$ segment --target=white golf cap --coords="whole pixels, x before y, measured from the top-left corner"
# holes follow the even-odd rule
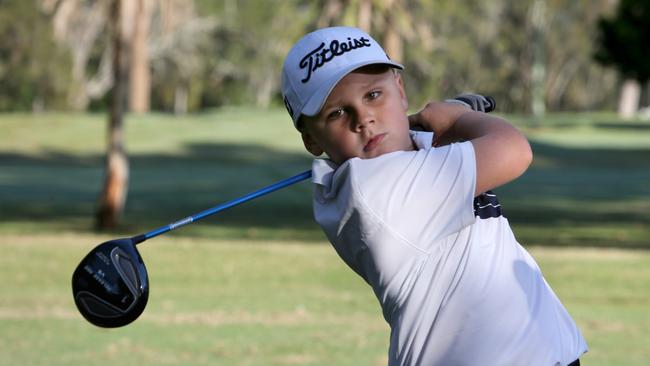
[[[383,48],[371,37],[360,29],[348,27],[331,27],[317,30],[306,35],[297,42],[289,52],[283,64],[281,86],[285,105],[296,127],[301,115],[312,116],[318,114],[329,95],[338,82],[351,71],[370,64],[383,64],[403,70],[403,66],[390,60]]]

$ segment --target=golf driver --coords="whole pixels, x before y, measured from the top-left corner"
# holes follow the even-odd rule
[[[288,186],[311,177],[311,171],[306,171],[241,197],[213,207],[146,233],[129,238],[111,240],[98,245],[83,258],[72,274],[72,287],[75,304],[82,315],[91,323],[100,327],[111,328],[124,326],[135,320],[143,311],[147,303],[149,291],[149,283],[146,267],[135,245],[157,236],[212,215],[229,208]]]
[[[124,326],[137,319],[144,310],[147,303],[149,291],[149,282],[146,267],[135,245],[157,236],[212,215],[224,210],[291,185],[311,177],[311,171],[306,171],[241,197],[213,207],[143,234],[128,238],[111,240],[98,245],[85,256],[78,265],[72,275],[72,287],[75,304],[82,315],[91,323],[100,327],[111,328]],[[468,94],[457,97],[457,101],[473,109],[488,112],[492,111],[496,105],[493,98]]]

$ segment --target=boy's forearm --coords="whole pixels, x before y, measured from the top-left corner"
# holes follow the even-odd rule
[[[473,144],[476,156],[477,168],[477,182],[476,193],[478,194],[506,183],[520,176],[528,167],[532,161],[532,152],[528,140],[519,130],[503,119],[482,113],[472,112],[466,112],[459,117],[447,133],[448,137],[455,139],[469,140]]]
[[[491,134],[513,134],[524,139],[525,138],[516,128],[506,121],[497,117],[483,113],[468,111],[460,115],[447,133],[449,138],[456,140],[473,140]]]
[[[472,140],[493,133],[510,133],[519,132],[507,122],[501,119],[484,113],[480,113],[466,110],[456,116],[450,128],[441,135],[437,135],[434,145],[439,146],[443,146],[449,143]]]
[[[493,168],[499,177],[503,176],[507,180],[512,180],[525,171],[532,160],[532,153],[526,137],[508,122],[495,116],[469,110],[467,107],[443,102],[430,102],[419,112],[408,117],[412,126],[435,132],[434,146],[440,146],[459,141],[471,141],[477,154],[477,167],[480,172]],[[505,179],[487,179],[485,182],[500,181]]]

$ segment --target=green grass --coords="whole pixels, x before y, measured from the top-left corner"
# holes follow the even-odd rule
[[[126,135],[131,171],[129,196],[123,223],[115,233],[94,234],[92,217],[103,174],[103,157],[106,117],[102,115],[50,114],[0,114],[0,280],[0,364],[17,365],[123,364],[158,365],[385,365],[388,332],[377,303],[368,287],[338,260],[311,218],[310,184],[298,184],[142,245],[140,249],[149,270],[151,294],[146,311],[134,324],[116,330],[97,329],[81,319],[71,298],[70,275],[78,262],[92,246],[110,238],[144,232],[309,168],[311,162],[283,110],[231,109],[180,118],[160,115],[127,118]],[[592,115],[553,115],[542,123],[512,116],[532,141],[536,161],[523,177],[497,191],[517,236],[539,262],[547,278],[578,323],[591,346],[585,365],[645,365],[650,357],[650,311],[650,148],[650,122],[617,120],[611,115]]]
[[[388,333],[376,301],[367,286],[341,263],[329,246],[298,242],[276,242],[219,240],[163,237],[141,246],[140,250],[149,270],[151,292],[148,305],[142,316],[129,326],[113,330],[99,329],[84,321],[74,307],[69,284],[71,272],[92,243],[99,243],[109,237],[87,234],[5,235],[2,240],[3,255],[0,259],[0,330],[0,354],[5,365],[103,365],[107,364],[154,365],[385,365]],[[531,252],[539,262],[549,281],[578,323],[592,348],[583,358],[588,365],[646,365],[649,358],[650,326],[647,305],[650,301],[650,253],[646,251],[533,247]]]
[[[299,136],[281,111],[260,111],[239,109],[178,119],[172,117],[155,115],[128,119],[126,131],[126,143],[130,158],[130,190],[121,233],[130,233],[152,229],[310,168],[311,158],[302,150]],[[0,218],[0,232],[20,233],[43,230],[87,231],[93,227],[93,212],[103,177],[103,158],[106,117],[98,115],[47,115],[40,116],[10,115],[0,117],[0,126],[9,133],[0,137]],[[183,234],[234,238],[247,237],[321,240],[322,236],[311,220],[310,187],[306,182],[257,200],[255,204],[228,211],[202,225],[187,228]]]
[[[650,248],[650,121],[620,121],[609,114],[596,115],[552,115],[538,125],[533,125],[530,120],[514,118],[530,138],[534,154],[534,163],[522,178],[496,191],[503,193],[501,200],[517,234],[523,243],[536,245]]]
[[[0,257],[0,274],[3,279],[0,289],[4,295],[0,300],[0,352],[4,363],[29,365],[113,364],[161,365],[234,365],[339,364],[352,365],[373,362],[385,354],[386,327],[370,293],[360,279],[354,277],[327,246],[299,243],[271,243],[255,241],[224,241],[160,238],[152,245],[143,245],[140,250],[149,270],[151,293],[146,311],[134,324],[115,330],[99,329],[85,322],[75,310],[69,286],[70,274],[91,243],[107,240],[106,236],[67,234],[57,235],[4,236],[2,246],[10,255]]]
[[[650,248],[650,123],[640,121],[624,122],[605,115],[556,115],[537,125],[523,118],[514,118],[530,137],[535,155],[534,164],[522,178],[496,191],[522,243],[533,245],[588,246]],[[160,115],[126,118],[126,142],[131,165],[130,190],[123,222],[118,234],[147,231],[310,168],[310,158],[282,110],[262,110],[234,108],[182,118]],[[102,115],[48,114],[38,115],[8,114],[0,116],[0,214],[0,233],[27,233],[35,231],[89,231],[93,225],[93,212],[103,177],[103,159],[106,117]],[[302,183],[187,228],[181,235],[231,239],[237,238],[321,241],[323,237],[311,219],[310,186]]]

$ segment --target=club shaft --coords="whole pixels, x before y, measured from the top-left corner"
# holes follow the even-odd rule
[[[296,183],[307,179],[311,177],[311,170],[309,170],[255,191],[243,196],[205,210],[177,221],[140,235],[133,237],[132,240],[137,244],[146,240],[168,232],[175,229],[189,224],[195,222],[224,210],[238,205],[248,201],[275,191]]]

